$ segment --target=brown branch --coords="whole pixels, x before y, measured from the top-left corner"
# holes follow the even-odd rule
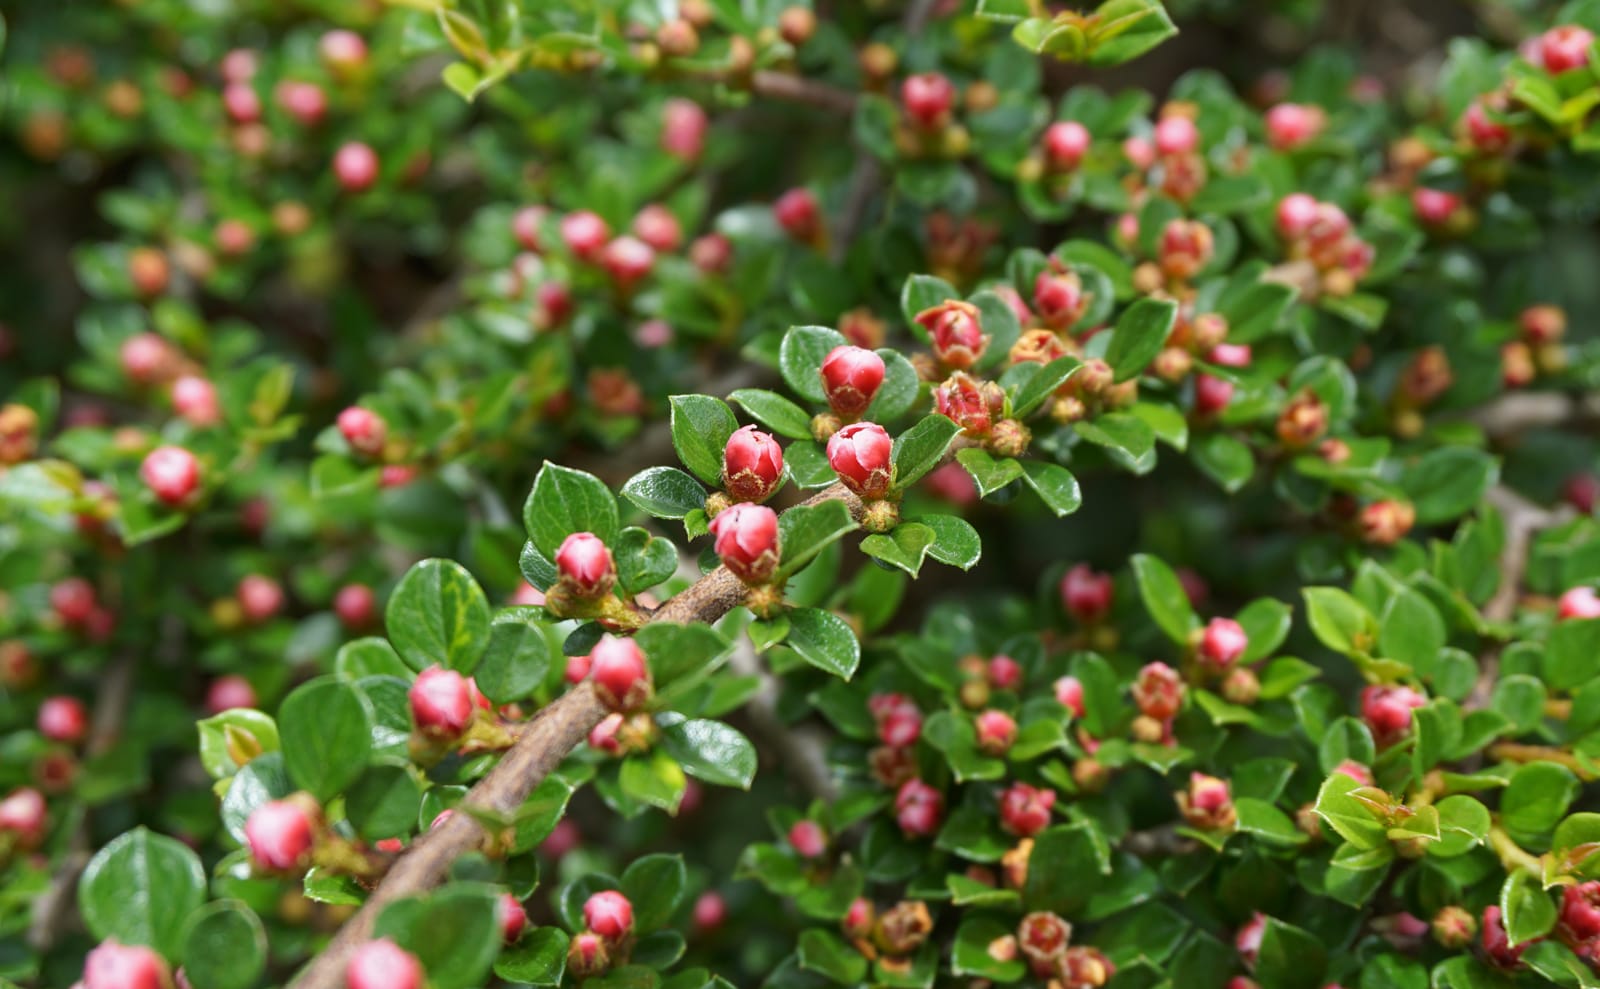
[[[469,814],[453,814],[438,827],[423,835],[401,856],[358,911],[339,931],[330,944],[292,984],[297,989],[342,989],[344,972],[350,953],[372,935],[378,916],[389,903],[440,885],[455,860],[481,845],[486,832]],[[466,804],[506,815],[516,812],[536,786],[580,744],[607,713],[593,692],[592,684],[584,682],[549,705],[492,770],[463,798]],[[713,623],[744,601],[744,585],[725,568],[720,566],[671,599],[651,616],[650,622]],[[828,500],[844,500],[858,519],[863,511],[861,500],[837,483],[804,501],[808,505]]]
[[[765,70],[754,72],[750,79],[750,90],[757,95],[809,105],[847,115],[854,113],[856,102],[855,94],[828,84],[790,74]]]

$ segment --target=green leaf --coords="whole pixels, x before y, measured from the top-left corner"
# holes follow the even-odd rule
[[[635,594],[664,582],[676,572],[679,560],[677,548],[670,540],[657,537],[640,527],[628,527],[622,531],[617,541],[614,555],[619,584],[628,593]]]
[[[1157,439],[1175,450],[1182,452],[1188,447],[1188,424],[1181,411],[1173,406],[1148,402],[1136,402],[1130,409],[1130,413],[1143,421],[1151,428]]]
[[[613,546],[620,526],[617,502],[607,486],[593,475],[547,462],[540,469],[524,508],[524,523],[532,544],[546,560],[553,560],[562,542],[573,533],[590,531],[609,546]],[[716,470],[720,472],[722,445],[727,441],[725,435],[716,450]]]
[[[791,478],[797,485],[806,488],[821,488],[837,482],[838,477],[828,462],[822,445],[814,442],[797,441],[789,445],[784,451],[785,463]],[[700,533],[690,533],[690,538],[705,532],[702,522]]]
[[[927,526],[914,522],[903,522],[886,534],[871,534],[863,539],[860,546],[863,553],[900,569],[914,577],[918,574],[921,564],[936,538],[933,530]]]
[[[1292,624],[1291,607],[1273,598],[1260,598],[1250,603],[1235,616],[1247,634],[1248,642],[1245,651],[1238,661],[1241,664],[1252,664],[1271,656],[1287,637]]]
[[[504,948],[494,966],[495,974],[503,980],[521,985],[556,988],[560,986],[565,971],[569,942],[568,935],[558,927],[545,926],[528,933],[516,943]]]
[[[474,672],[474,679],[478,687],[490,700],[500,704],[508,703],[528,697],[544,680],[550,665],[550,647],[546,627],[538,621],[543,611],[535,608],[512,608],[496,614],[490,625],[489,643],[482,659]]]
[[[207,772],[216,780],[234,775],[240,768],[228,750],[230,738],[253,743],[263,752],[278,751],[280,744],[276,723],[271,716],[252,709],[235,708],[198,722],[200,759]]]
[[[1262,938],[1254,971],[1255,977],[1264,986],[1282,987],[1282,989],[1316,989],[1324,984],[1323,976],[1326,969],[1326,949],[1318,938],[1302,929],[1269,916]]]
[[[1349,794],[1360,788],[1360,784],[1343,773],[1334,772],[1330,774],[1321,787],[1315,806],[1316,813],[1346,841],[1357,848],[1365,850],[1387,845],[1388,839],[1385,826],[1368,807]]]
[[[1076,477],[1063,466],[1045,461],[1025,460],[1021,464],[1024,480],[1036,493],[1053,514],[1060,517],[1072,514],[1082,505],[1082,496]]]
[[[490,607],[482,588],[465,568],[451,560],[431,559],[419,562],[404,575],[387,602],[385,618],[389,636],[399,654],[412,669],[420,671],[436,664],[468,674],[475,668],[489,640]]]
[[[1154,466],[1154,454],[1155,433],[1142,419],[1128,413],[1110,413],[1076,423],[1074,428],[1081,437],[1112,452],[1124,467],[1137,473],[1146,471]]]
[[[1246,443],[1221,431],[1203,434],[1189,444],[1189,454],[1197,467],[1227,492],[1232,493],[1239,491],[1249,482],[1254,473],[1255,463],[1254,454]]]
[[[1191,632],[1199,627],[1199,622],[1193,611],[1187,595],[1175,572],[1159,558],[1146,554],[1137,554],[1131,561],[1141,596],[1152,618],[1170,640],[1182,646],[1187,646]]]
[[[482,984],[501,948],[501,935],[497,917],[498,891],[484,884],[457,882],[426,895],[407,897],[390,903],[376,919],[375,937],[388,937],[418,958],[427,973],[430,989],[465,989]]]
[[[1404,586],[1395,586],[1391,590],[1379,618],[1378,644],[1381,655],[1392,658],[1420,671],[1430,671],[1439,653],[1447,643],[1447,632],[1443,620],[1430,602],[1419,593]]]
[[[1081,361],[1072,356],[1064,356],[1039,367],[1028,375],[1012,396],[1012,415],[1019,419],[1025,418],[1037,409],[1083,366]]]
[[[1089,64],[1097,66],[1115,66],[1131,60],[1147,52],[1179,32],[1160,0],[1106,0],[1095,9],[1095,20],[1089,32],[1088,43],[1090,51]]]
[[[1381,326],[1388,309],[1388,301],[1383,297],[1369,293],[1355,293],[1345,296],[1323,295],[1317,304],[1324,310],[1364,330],[1375,330]]]
[[[951,443],[960,432],[960,427],[949,418],[941,415],[928,415],[895,438],[891,458],[894,476],[894,491],[904,490],[939,464],[942,460]]]
[[[622,488],[621,494],[642,511],[656,518],[679,520],[695,510],[703,508],[706,497],[705,489],[694,477],[676,468],[668,467],[653,467],[633,476]]]
[[[420,811],[422,794],[415,779],[405,766],[392,764],[371,765],[349,788],[345,797],[346,816],[361,836],[373,841],[406,835],[414,828]]]
[[[1022,465],[1013,458],[997,459],[981,448],[969,447],[958,451],[955,458],[973,479],[981,496],[992,494],[1021,477],[1023,473]]]
[[[620,879],[621,892],[628,897],[633,906],[636,931],[647,932],[666,925],[681,902],[687,886],[687,873],[682,857],[677,855],[651,854],[637,859],[627,867]]]
[[[686,720],[664,723],[658,719],[661,728],[663,747],[682,767],[688,775],[712,784],[749,790],[757,767],[757,756],[754,747],[744,735],[732,727],[713,720]]]
[[[636,633],[635,642],[644,651],[654,681],[658,690],[682,680],[691,682],[716,668],[733,647],[729,639],[711,626],[702,624],[682,625],[658,621],[650,623]]]
[[[1307,836],[1296,827],[1294,821],[1285,813],[1268,801],[1252,798],[1242,797],[1235,800],[1239,830],[1268,843],[1281,846],[1295,846],[1307,842]]]
[[[670,396],[670,426],[673,445],[684,466],[707,485],[720,486],[724,452],[727,442],[738,426],[736,417],[723,401],[710,396],[690,394]]]
[[[1228,340],[1238,343],[1255,343],[1270,334],[1297,298],[1296,290],[1292,286],[1271,282],[1255,282],[1242,291],[1228,293],[1217,311],[1229,322]]]
[[[356,680],[369,676],[394,676],[404,678],[409,677],[412,672],[387,640],[379,637],[365,637],[346,643],[340,647],[335,660],[335,670],[340,677],[351,680]]]
[[[237,899],[225,899],[206,904],[189,917],[182,955],[185,973],[191,985],[208,989],[251,989],[265,971],[268,945],[266,933],[261,921],[248,905]]]
[[[1558,911],[1555,904],[1541,886],[1538,878],[1520,869],[1510,873],[1502,886],[1499,901],[1502,913],[1502,920],[1511,943],[1518,944],[1544,936],[1555,926]]]
[[[1377,621],[1360,601],[1341,589],[1329,587],[1310,587],[1303,590],[1310,627],[1319,640],[1332,651],[1348,656],[1368,653],[1377,642],[1378,630]]]
[[[810,664],[846,680],[852,677],[860,661],[860,645],[848,624],[842,619],[830,612],[815,608],[799,608],[788,612],[791,628],[785,643]]]
[[[1577,777],[1566,767],[1551,762],[1536,762],[1522,765],[1516,770],[1501,797],[1500,804],[1501,822],[1512,835],[1520,841],[1539,838],[1553,831],[1581,789]]]
[[[361,775],[371,755],[373,714],[365,695],[352,683],[331,677],[322,677],[306,682],[289,694],[280,707],[278,721],[286,770],[294,784],[324,802],[338,794]]]
[[[898,352],[887,348],[880,348],[876,352],[885,362],[885,379],[862,418],[879,423],[889,423],[903,415],[915,404],[921,388],[920,379],[914,367],[907,358]]]
[[[797,958],[800,968],[820,974],[834,983],[849,986],[862,982],[867,975],[867,959],[853,947],[848,945],[837,935],[830,931],[819,928],[810,928],[803,931],[798,939]]]
[[[1460,446],[1445,446],[1429,452],[1403,470],[1399,484],[1415,507],[1417,525],[1434,525],[1453,520],[1474,510],[1482,503],[1485,494],[1498,476],[1498,467],[1493,457],[1482,451]]]
[[[1600,619],[1567,619],[1555,623],[1549,633],[1543,658],[1543,678],[1550,688],[1557,690],[1569,690],[1588,684],[1594,676],[1594,660],[1600,653]]]
[[[786,511],[779,517],[780,561],[776,576],[781,579],[796,572],[828,546],[859,527],[844,501],[830,498],[811,505],[798,505]]]
[[[138,827],[112,840],[90,859],[78,884],[77,900],[85,925],[97,939],[113,938],[125,944],[149,946],[168,958],[181,957],[188,917],[206,901],[206,874],[197,854],[181,842]]]
[[[990,945],[1001,938],[1015,934],[1015,924],[1007,925],[994,917],[976,913],[968,912],[963,914],[961,924],[956,933],[951,959],[951,972],[957,976],[988,979],[1001,983],[1015,982],[1023,977],[1027,970],[1025,960],[1019,956],[1003,960],[996,959],[989,952]]]
[[[630,756],[623,761],[618,780],[622,792],[633,799],[663,810],[670,814],[676,814],[686,786],[686,780],[682,768],[663,751],[656,750],[644,755]]]
[[[812,439],[811,418],[802,408],[782,396],[767,390],[748,388],[735,391],[729,395],[729,400],[742,406],[752,417],[775,433],[789,438],[807,440]]]
[[[928,549],[928,554],[941,563],[967,570],[979,561],[982,549],[981,540],[977,530],[963,519],[949,515],[920,516],[916,521],[932,530],[934,538]]]
[[[1464,854],[1484,842],[1492,823],[1490,812],[1479,800],[1464,794],[1455,794],[1440,800],[1437,805],[1440,828],[1440,840],[1428,847],[1428,855],[1436,857],[1452,857]]]
[[[1087,904],[1095,886],[1112,873],[1109,847],[1104,836],[1089,822],[1050,827],[1036,836],[1023,894],[1025,908],[1030,911],[1048,910],[1069,918],[1076,916]]]
[[[826,395],[820,374],[821,365],[826,357],[834,348],[847,344],[848,340],[836,330],[815,326],[795,326],[784,335],[779,352],[779,370],[788,386],[803,398],[815,403],[826,403]],[[721,448],[718,453],[720,470]]]
[[[1178,307],[1176,301],[1142,298],[1131,305],[1117,321],[1105,357],[1115,373],[1115,381],[1122,382],[1139,375],[1164,346],[1176,319]]]

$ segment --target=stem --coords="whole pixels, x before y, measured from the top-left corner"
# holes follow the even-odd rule
[[[1489,756],[1497,760],[1520,763],[1541,762],[1552,762],[1563,766],[1574,772],[1582,781],[1589,782],[1597,778],[1592,769],[1572,753],[1556,747],[1506,742],[1493,745],[1489,750]]]
[[[1488,836],[1489,844],[1499,857],[1504,867],[1510,872],[1521,870],[1536,876],[1542,875],[1542,867],[1539,859],[1521,848],[1499,824],[1491,826]]]

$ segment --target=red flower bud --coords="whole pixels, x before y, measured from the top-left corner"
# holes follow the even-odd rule
[[[1277,207],[1276,220],[1278,231],[1286,239],[1295,240],[1307,235],[1316,221],[1318,212],[1318,204],[1314,197],[1304,193],[1291,193],[1280,200]]]
[[[715,550],[725,566],[747,584],[758,585],[767,582],[775,571],[780,558],[777,514],[765,506],[741,503],[723,510],[710,522],[709,529],[715,536]]]
[[[1260,950],[1266,927],[1267,916],[1257,911],[1235,934],[1234,943],[1240,957],[1247,968],[1254,969]]]
[[[1136,136],[1125,139],[1122,145],[1123,154],[1134,168],[1139,171],[1147,170],[1155,161],[1156,151],[1153,143],[1148,139]]]
[[[251,683],[243,677],[235,674],[230,674],[218,678],[212,682],[208,689],[205,702],[206,711],[213,716],[236,708],[254,708],[257,703],[257,696]]]
[[[352,954],[346,970],[346,989],[422,989],[424,978],[423,969],[418,959],[387,938],[362,943]]]
[[[1233,827],[1236,821],[1236,814],[1232,801],[1228,783],[1216,777],[1192,772],[1188,790],[1177,797],[1180,810],[1187,823],[1198,829],[1207,830],[1227,829]]]
[[[262,113],[262,106],[259,94],[246,82],[227,83],[223,88],[222,99],[225,112],[233,123],[240,124],[254,123],[260,120]]]
[[[562,241],[572,254],[581,260],[592,262],[597,260],[610,238],[610,226],[597,214],[586,209],[565,214],[559,224]]]
[[[1171,278],[1182,280],[1191,279],[1201,272],[1211,260],[1214,246],[1213,234],[1205,224],[1197,220],[1176,219],[1169,222],[1163,231],[1159,245],[1159,260],[1162,270]]]
[[[1033,306],[1040,319],[1046,326],[1060,330],[1069,328],[1081,318],[1090,300],[1083,290],[1081,277],[1075,270],[1058,271],[1047,269],[1040,272],[1035,280],[1033,290]]]
[[[624,715],[618,712],[613,712],[601,720],[590,732],[586,742],[590,747],[607,755],[615,756],[622,754],[622,745],[619,734],[625,720]],[[571,676],[567,678],[571,683]]]
[[[1462,204],[1461,197],[1449,192],[1422,187],[1418,187],[1412,191],[1412,203],[1414,211],[1421,222],[1431,226],[1439,226],[1448,222]]]
[[[88,716],[84,704],[76,698],[68,696],[56,696],[45,699],[41,704],[37,716],[37,727],[40,733],[49,740],[67,744],[75,744],[81,741],[87,732]]]
[[[591,674],[599,699],[611,710],[626,713],[636,710],[648,700],[652,690],[650,676],[643,653],[631,638],[621,638],[605,635],[595,646],[590,655],[592,670]]]
[[[954,86],[945,75],[933,72],[909,76],[902,82],[901,97],[907,115],[916,127],[927,130],[938,127],[946,122],[955,96]]]
[[[1320,107],[1293,103],[1281,103],[1271,108],[1265,116],[1268,143],[1274,148],[1280,150],[1290,150],[1300,147],[1315,137],[1322,128],[1325,121],[1325,115]]]
[[[1061,171],[1068,171],[1077,167],[1086,155],[1092,143],[1090,132],[1084,125],[1076,121],[1060,121],[1050,125],[1044,133],[1043,142],[1046,161],[1051,168]]]
[[[1548,304],[1541,304],[1528,307],[1519,315],[1519,328],[1529,342],[1536,344],[1545,344],[1557,342],[1564,336],[1567,324],[1566,314],[1561,307]]]
[[[1451,950],[1459,950],[1468,946],[1477,932],[1478,925],[1476,917],[1462,906],[1449,905],[1440,909],[1430,925],[1433,936],[1440,945]]]
[[[659,204],[651,204],[644,207],[635,217],[632,223],[632,229],[635,236],[657,252],[673,252],[680,246],[682,241],[682,228],[676,216],[667,208]]]
[[[371,456],[381,453],[387,437],[387,425],[384,419],[377,414],[359,406],[352,406],[342,410],[337,419],[337,427],[350,447],[359,453]]]
[[[1199,142],[1199,133],[1194,121],[1186,116],[1176,115],[1169,115],[1162,118],[1156,125],[1154,131],[1154,142],[1156,150],[1162,156],[1186,154],[1195,150]]]
[[[1369,768],[1358,762],[1347,759],[1338,764],[1333,772],[1344,775],[1353,780],[1362,786],[1371,786],[1373,782],[1373,777]]]
[[[175,411],[190,424],[202,428],[214,425],[221,421],[221,409],[214,385],[204,377],[186,375],[177,379],[173,385],[171,396]]]
[[[823,855],[827,848],[827,838],[820,825],[808,819],[804,819],[795,823],[788,832],[788,842],[802,858],[815,859]]]
[[[1104,986],[1116,972],[1116,967],[1106,955],[1098,949],[1090,946],[1074,946],[1066,949],[1060,960],[1060,968],[1064,976],[1064,986],[1068,989],[1097,989]],[[1336,987],[1325,987],[1325,989],[1336,989]]]
[[[508,892],[501,895],[497,905],[497,917],[501,929],[503,942],[509,944],[516,942],[522,935],[528,923],[527,913],[522,903],[515,896]]]
[[[844,426],[829,439],[827,446],[827,456],[830,466],[839,476],[842,483],[855,494],[866,500],[880,499],[887,494],[892,483],[891,459],[893,442],[882,426],[868,421]]]
[[[608,890],[592,894],[584,904],[583,911],[586,928],[609,942],[617,942],[631,934],[634,921],[632,904],[622,893]]]
[[[1195,377],[1195,412],[1202,416],[1210,416],[1221,412],[1230,402],[1235,390],[1233,382],[1213,375],[1201,374]]]
[[[1475,100],[1463,114],[1460,126],[1473,148],[1487,154],[1497,154],[1507,149],[1513,137],[1510,128],[1493,120],[1482,100]]]
[[[419,469],[413,465],[401,464],[387,464],[380,469],[380,488],[394,488],[404,486],[414,480],[419,473]]]
[[[173,982],[166,962],[153,950],[145,946],[127,945],[108,939],[89,952],[85,959],[82,985],[83,989],[171,989]]]
[[[49,600],[52,608],[63,623],[70,626],[82,625],[89,620],[97,605],[97,596],[93,586],[84,578],[72,577],[58,582],[50,589]]]
[[[905,835],[912,838],[929,837],[937,833],[943,818],[944,798],[940,791],[917,779],[904,782],[897,792],[895,800],[896,820]]]
[[[1184,691],[1182,680],[1176,670],[1162,662],[1152,662],[1141,669],[1140,673],[1132,688],[1133,698],[1142,714],[1160,721],[1165,721],[1175,717],[1181,707]]]
[[[1410,531],[1415,521],[1415,509],[1410,503],[1391,499],[1382,499],[1365,506],[1361,511],[1359,525],[1362,539],[1371,544],[1383,546],[1392,545],[1400,540]]]
[[[1426,705],[1426,698],[1410,687],[1370,685],[1363,689],[1361,694],[1362,716],[1380,746],[1389,744],[1405,734],[1410,728],[1412,721],[1412,710]]]
[[[1073,716],[1077,718],[1083,718],[1086,710],[1083,684],[1074,676],[1064,676],[1057,679],[1054,684],[1054,690],[1057,701],[1072,712]]]
[[[314,844],[315,825],[310,814],[302,803],[293,798],[263,803],[249,815],[244,827],[248,847],[253,860],[264,869],[276,871],[290,871],[300,867]]]
[[[341,587],[334,597],[333,610],[346,629],[357,630],[365,628],[373,622],[376,611],[376,596],[372,589],[365,584],[353,583]]]
[[[275,97],[281,108],[303,126],[312,127],[320,123],[327,112],[327,98],[322,88],[314,83],[290,80],[283,80],[275,88]]]
[[[581,682],[589,676],[591,661],[588,655],[567,657],[564,679],[571,684],[576,684]]]
[[[1236,620],[1225,618],[1213,618],[1204,630],[1197,649],[1198,657],[1206,664],[1214,669],[1226,669],[1242,656],[1248,645],[1248,638],[1242,626]]]
[[[1585,66],[1589,63],[1590,50],[1594,42],[1594,35],[1588,30],[1578,25],[1562,25],[1551,28],[1538,39],[1538,53],[1543,66],[1549,73],[1558,74]]]
[[[876,918],[876,911],[871,901],[863,897],[858,897],[852,902],[840,924],[845,934],[853,939],[861,939],[870,935]]]
[[[549,211],[546,207],[539,205],[532,205],[517,210],[512,219],[512,232],[519,245],[526,250],[537,252],[542,251],[541,232],[542,224]]]
[[[1250,346],[1246,344],[1236,344],[1220,343],[1211,348],[1207,356],[1208,361],[1219,366],[1237,368],[1245,368],[1250,365],[1252,358],[1252,351]]]
[[[710,934],[722,926],[726,919],[727,907],[724,898],[715,891],[706,891],[697,898],[692,909],[692,922],[697,933]]]
[[[975,720],[976,743],[979,750],[987,754],[997,756],[1005,754],[1015,741],[1018,730],[1015,720],[1008,713],[995,709],[988,709],[979,714]]]
[[[624,235],[609,241],[601,251],[601,262],[610,276],[618,283],[624,286],[631,285],[650,274],[655,262],[655,251],[645,242],[631,235]]]
[[[692,263],[704,273],[717,273],[726,270],[732,259],[733,245],[726,237],[718,233],[708,233],[695,239],[689,247],[689,257]]]
[[[841,416],[855,418],[865,412],[884,380],[885,364],[882,358],[871,350],[850,345],[842,345],[833,349],[823,361],[819,371],[830,407]]]
[[[333,70],[335,75],[344,76],[362,67],[366,60],[368,53],[367,44],[361,36],[352,31],[343,29],[334,29],[323,34],[319,41],[319,53],[324,62]]]
[[[599,935],[585,931],[574,936],[570,942],[567,963],[569,971],[581,979],[603,972],[610,964],[609,954],[602,939]]]
[[[1007,832],[1023,838],[1033,837],[1050,825],[1051,811],[1058,796],[1053,789],[1039,788],[1018,781],[1001,793],[1000,800],[1001,825]]]
[[[868,700],[869,710],[877,723],[880,740],[887,746],[901,748],[914,744],[920,736],[922,725],[921,712],[911,700],[900,694],[876,694]]]
[[[276,581],[263,575],[253,574],[240,579],[235,595],[246,622],[261,623],[276,615],[283,607],[284,595],[281,585]]]
[[[45,798],[38,790],[25,787],[12,790],[4,799],[0,799],[0,832],[17,836],[18,842],[24,847],[33,847],[44,837],[47,809]]]
[[[432,666],[420,673],[409,689],[410,706],[415,726],[423,735],[444,740],[453,740],[465,732],[473,717],[475,706],[467,679],[455,671]]]
[[[783,479],[783,456],[781,447],[771,435],[761,431],[751,424],[734,431],[725,445],[722,475],[723,483],[729,495],[737,502],[761,503],[771,497],[781,486]]]
[[[698,159],[703,151],[705,135],[709,125],[706,113],[696,102],[682,98],[668,99],[663,107],[662,117],[661,148],[669,154],[682,160],[691,161]]]
[[[975,305],[957,300],[948,300],[916,314],[915,321],[930,332],[935,356],[948,367],[961,370],[972,367],[982,356],[990,338],[982,332],[980,313]]]
[[[333,159],[333,170],[338,183],[345,192],[359,193],[369,189],[377,180],[380,166],[377,154],[369,145],[359,142],[348,142],[339,147]]]
[[[616,571],[613,557],[604,542],[592,533],[580,532],[568,535],[557,550],[554,560],[562,583],[579,598],[591,600],[608,595],[615,583]]]
[[[999,654],[990,658],[986,666],[985,675],[990,685],[999,690],[1016,690],[1021,684],[1023,672],[1021,665],[1010,656]]]
[[[1530,941],[1515,945],[1511,944],[1502,920],[1501,908],[1497,905],[1489,905],[1483,911],[1481,930],[1481,943],[1485,954],[1490,962],[1503,969],[1514,969],[1520,966],[1522,953]]]
[[[820,210],[816,199],[809,189],[798,187],[783,193],[775,202],[773,208],[774,216],[780,227],[794,239],[809,242],[815,240],[820,232]]]
[[[1600,618],[1600,597],[1593,587],[1585,585],[1569,589],[1560,596],[1558,604],[1558,617],[1563,620]]]
[[[1017,936],[1018,945],[1035,974],[1043,976],[1055,973],[1071,939],[1072,925],[1056,914],[1045,911],[1036,911],[1025,916],[1019,926]]]
[[[1090,624],[1100,621],[1109,613],[1113,597],[1114,583],[1111,575],[1096,572],[1086,564],[1080,563],[1069,569],[1060,582],[1060,594],[1064,608],[1079,622]]]
[[[140,473],[145,484],[160,501],[175,506],[187,501],[198,489],[200,481],[200,467],[194,455],[184,448],[173,446],[161,446],[150,452],[142,463]]]

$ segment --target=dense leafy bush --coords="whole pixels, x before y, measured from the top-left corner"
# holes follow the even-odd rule
[[[1032,0],[823,3],[738,0],[139,2],[25,5],[5,27],[0,365],[0,986],[154,989],[771,986],[1460,989],[1600,982],[1600,556],[1593,401],[1600,3],[1338,4],[1114,0],[1080,11]]]

